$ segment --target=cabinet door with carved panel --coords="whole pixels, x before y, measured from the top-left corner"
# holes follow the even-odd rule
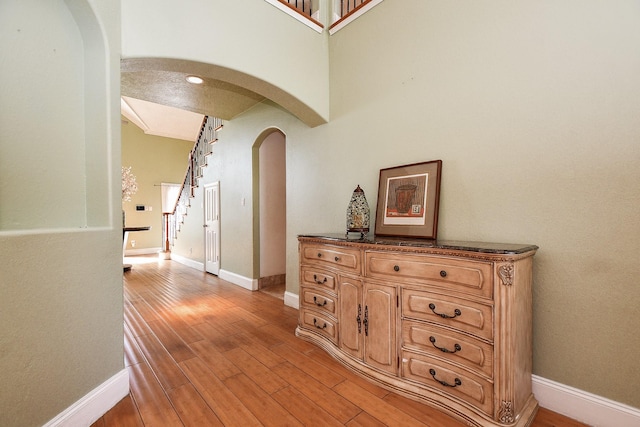
[[[363,332],[365,337],[364,356],[364,361],[367,365],[372,366],[395,375],[397,371],[396,323],[397,289],[393,286],[365,282],[364,289],[364,304]]]
[[[339,326],[340,330],[339,337],[341,350],[360,360],[362,360],[368,365],[395,375],[397,368],[396,329],[395,325],[396,313],[396,287],[370,283],[364,283],[359,279],[342,277],[339,283],[340,321]]]
[[[338,283],[339,289],[339,314],[341,321],[339,325],[339,334],[340,348],[345,352],[358,359],[362,359],[363,353],[363,336],[362,332],[364,316],[364,308],[362,302],[363,285],[361,280],[342,276]]]

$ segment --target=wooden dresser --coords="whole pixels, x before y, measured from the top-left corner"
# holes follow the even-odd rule
[[[471,426],[528,426],[534,418],[539,406],[531,391],[532,349],[532,261],[538,246],[468,242],[414,240],[374,237],[348,238],[344,235],[299,235],[300,283],[300,308],[297,335],[320,346],[338,360],[368,379],[396,392],[439,408]]]

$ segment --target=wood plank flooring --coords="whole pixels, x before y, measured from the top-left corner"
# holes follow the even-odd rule
[[[314,345],[295,337],[294,332],[297,322],[297,310],[284,306],[282,300],[261,292],[250,292],[213,276],[170,261],[160,261],[150,258],[152,262],[135,264],[132,270],[124,274],[124,313],[125,365],[130,375],[130,394],[96,422],[91,427],[134,426],[326,426],[373,427],[382,426],[463,427],[462,423],[432,408],[383,389],[355,375]],[[541,408],[533,424],[534,427],[581,427],[585,425]]]

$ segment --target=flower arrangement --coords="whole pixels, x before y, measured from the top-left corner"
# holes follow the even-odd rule
[[[131,167],[126,167],[122,166],[122,202],[131,201],[131,196],[135,194],[138,189],[135,175],[133,175],[131,171]]]

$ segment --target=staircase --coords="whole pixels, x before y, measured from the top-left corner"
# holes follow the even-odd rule
[[[164,228],[164,232],[163,241],[168,241],[172,247],[177,234],[180,230],[189,211],[191,199],[195,196],[195,191],[199,186],[199,180],[203,175],[203,171],[207,164],[207,159],[212,153],[212,144],[218,140],[218,132],[223,126],[222,119],[208,116],[205,116],[196,142],[189,155],[188,164],[187,168],[180,192],[173,214],[168,215],[167,219],[168,223]]]

